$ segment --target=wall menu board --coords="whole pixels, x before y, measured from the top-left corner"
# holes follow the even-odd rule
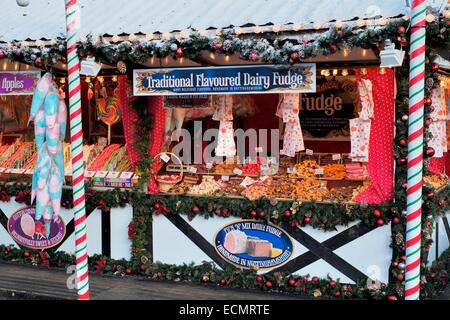
[[[305,137],[324,138],[331,138],[341,136],[349,136],[349,119],[356,117],[355,103],[356,83],[354,77],[348,76],[339,78],[337,77],[330,80],[318,79],[317,84],[317,91],[314,93],[301,93],[300,98],[299,114],[301,124]]]

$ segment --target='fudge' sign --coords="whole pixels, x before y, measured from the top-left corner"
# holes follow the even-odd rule
[[[241,268],[254,269],[271,269],[282,265],[288,261],[292,255],[293,251],[293,242],[287,233],[277,226],[252,220],[241,220],[231,223],[225,226],[216,234],[215,241],[215,246],[216,250],[223,259],[236,266]]]

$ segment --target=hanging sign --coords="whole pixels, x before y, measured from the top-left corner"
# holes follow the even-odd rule
[[[274,65],[240,66],[226,67],[153,69],[144,69],[134,70],[133,76],[134,96],[169,95],[193,95],[216,94],[261,93],[311,92],[315,92],[316,88],[316,65],[312,63],[308,64],[298,64],[289,67]]]
[[[28,71],[22,72],[0,72],[0,95],[32,95],[34,91],[37,82],[40,78],[40,72]]]
[[[9,234],[19,245],[34,249],[47,249],[58,245],[64,238],[66,231],[66,227],[64,222],[61,217],[57,216],[52,219],[47,226],[43,218],[37,221],[35,219],[35,215],[36,211],[35,207],[24,207],[14,212],[9,218],[7,224]]]
[[[216,250],[220,256],[228,262],[240,268],[253,269],[271,269],[282,265],[289,261],[293,252],[293,242],[289,236],[284,230],[277,226],[269,223],[264,223],[253,220],[239,220],[226,225],[219,230],[215,237],[214,242]]]

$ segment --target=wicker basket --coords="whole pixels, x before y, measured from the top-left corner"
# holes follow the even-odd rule
[[[169,152],[166,152],[162,153],[156,154],[154,158],[159,157],[163,154],[170,155],[174,157],[179,161],[181,169],[180,172],[179,179],[171,181],[169,181],[161,179],[160,180],[158,176],[156,176],[156,180],[158,184],[159,191],[162,192],[168,192],[171,188],[183,180],[183,169],[182,162],[180,158],[174,154]]]

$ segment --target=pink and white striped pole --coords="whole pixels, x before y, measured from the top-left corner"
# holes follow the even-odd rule
[[[67,52],[68,74],[69,98],[70,126],[72,165],[73,198],[75,234],[76,268],[77,286],[78,300],[88,300],[90,296],[88,270],[87,233],[86,219],[85,198],[83,148],[82,113],[81,104],[80,65],[77,50],[77,43],[79,38],[78,31],[80,22],[79,9],[77,5],[77,0],[65,0],[66,21],[67,35]]]
[[[420,275],[421,253],[421,228],[422,206],[422,188],[423,154],[424,114],[424,89],[425,67],[425,42],[426,32],[425,28],[426,4],[426,0],[414,0],[412,4],[411,25],[410,54],[409,91],[409,112],[408,135],[408,157],[407,180],[407,212],[406,235],[406,259],[405,282],[405,300],[420,300]]]

